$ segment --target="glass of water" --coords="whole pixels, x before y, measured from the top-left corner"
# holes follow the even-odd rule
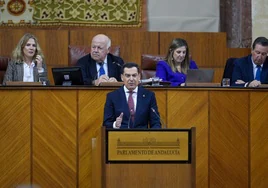
[[[230,78],[223,78],[222,81],[222,87],[230,87]]]
[[[152,77],[152,86],[159,86],[160,84],[160,78],[158,77]]]

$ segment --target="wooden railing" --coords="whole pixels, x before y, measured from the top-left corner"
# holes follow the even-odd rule
[[[91,140],[96,136],[97,132],[102,125],[104,105],[107,93],[116,88],[71,88],[49,87],[0,87],[0,165],[0,187],[13,187],[18,185],[31,183],[45,187],[92,187],[92,157]],[[185,128],[196,127],[196,187],[242,187],[263,188],[268,185],[267,170],[268,146],[267,137],[268,133],[267,124],[268,118],[266,114],[268,107],[268,89],[202,88],[188,88],[154,88],[156,95],[161,117],[169,128]]]

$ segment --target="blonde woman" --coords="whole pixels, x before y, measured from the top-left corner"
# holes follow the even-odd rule
[[[47,71],[46,65],[44,61],[44,57],[39,45],[37,38],[33,35],[28,33],[22,37],[14,50],[12,54],[11,60],[9,63],[4,77],[3,84],[4,85],[9,81],[13,81],[34,82],[38,82],[39,80],[39,74],[42,73],[46,73]]]
[[[190,60],[189,53],[189,48],[187,43],[184,39],[176,38],[171,43],[168,50],[165,60],[161,61],[158,62],[156,68],[156,76],[163,80],[164,81],[170,81],[172,86],[181,86],[185,85],[186,78],[187,72],[190,69],[199,69],[194,61]]]

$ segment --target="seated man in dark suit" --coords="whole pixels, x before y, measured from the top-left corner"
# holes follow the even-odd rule
[[[119,57],[113,55],[109,53],[109,50],[111,46],[111,41],[107,36],[102,34],[99,34],[94,37],[93,37],[91,45],[91,53],[83,57],[78,60],[77,65],[81,67],[84,83],[86,85],[96,85],[96,86],[103,82],[114,82],[121,81],[121,77],[120,73],[121,67],[124,63],[124,61]]]
[[[159,116],[157,104],[154,92],[147,90],[140,86],[138,86],[140,81],[140,71],[138,65],[134,63],[127,63],[122,66],[121,73],[121,77],[124,83],[124,86],[112,92],[107,94],[106,102],[104,110],[104,120],[103,124],[108,128],[148,128],[148,123],[150,124],[149,128],[161,128],[160,118]]]
[[[251,55],[249,55],[245,57],[237,59],[235,62],[234,68],[232,76],[232,86],[256,87],[257,87],[263,84],[268,84],[268,60],[267,56],[268,52],[268,39],[264,37],[259,37],[253,42]]]

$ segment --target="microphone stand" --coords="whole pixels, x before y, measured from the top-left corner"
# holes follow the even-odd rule
[[[129,117],[127,127],[128,125],[128,129],[130,129],[130,121],[132,116],[130,112],[130,116]]]
[[[157,113],[155,109],[151,107],[151,109],[155,115],[159,118],[160,121],[163,126],[164,130],[165,129],[168,127],[166,125],[161,118]]]

